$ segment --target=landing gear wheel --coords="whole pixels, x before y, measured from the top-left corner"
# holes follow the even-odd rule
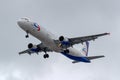
[[[29,42],[28,47],[30,50],[33,46],[33,44],[31,43],[30,44]]]
[[[46,55],[43,55],[44,58],[46,58]]]
[[[29,35],[24,36],[27,38],[29,38]]]
[[[49,56],[50,55],[46,54],[46,58],[49,58]]]
[[[29,38],[28,31],[25,32],[28,34],[24,37],[28,38],[28,36]]]
[[[67,49],[63,51],[65,52],[63,53],[69,53],[69,50]]]
[[[43,57],[45,58],[49,58],[49,55],[48,54],[44,54]]]

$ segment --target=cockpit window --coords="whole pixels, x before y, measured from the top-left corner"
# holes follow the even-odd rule
[[[21,18],[21,20],[23,20],[29,22],[29,19],[25,18]]]

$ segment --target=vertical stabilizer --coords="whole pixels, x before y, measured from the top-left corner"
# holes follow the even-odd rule
[[[88,55],[89,43],[90,42],[86,41],[83,48],[82,47],[82,52],[85,56],[89,56]]]

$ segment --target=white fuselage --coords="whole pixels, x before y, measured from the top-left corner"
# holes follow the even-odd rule
[[[24,20],[20,20],[19,22],[18,20],[18,25],[26,32],[27,32],[38,39],[43,43],[46,44],[44,45],[50,48],[50,49],[56,52],[63,52],[63,50],[60,46],[59,48],[58,46],[54,41],[54,40],[58,40],[58,37],[57,37],[53,34],[45,29],[43,27],[39,26],[40,30],[36,27],[33,25],[38,23],[36,23]],[[70,47],[68,48],[70,52],[67,54],[73,55],[71,56],[83,57],[84,55],[79,52],[79,51],[72,47]]]

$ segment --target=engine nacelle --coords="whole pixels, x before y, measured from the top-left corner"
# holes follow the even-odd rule
[[[59,41],[63,41],[64,39],[63,35],[62,37],[61,35],[59,38]]]
[[[63,36],[61,36],[60,35],[59,40],[61,43],[61,47],[65,48],[64,47],[66,48],[70,46],[70,44],[69,39]]]
[[[31,43],[30,44],[29,42],[28,47],[30,50],[33,46],[33,44]]]
[[[39,49],[37,45],[33,45],[32,43],[29,43],[28,46],[29,49],[34,52],[39,52],[40,51],[40,47]]]
[[[59,41],[69,41],[69,39],[63,36],[60,36],[59,39]]]

